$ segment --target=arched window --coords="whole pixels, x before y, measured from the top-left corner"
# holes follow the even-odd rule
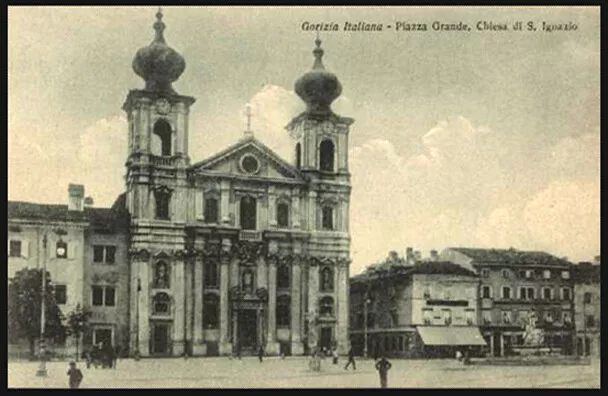
[[[327,205],[322,207],[322,229],[325,230],[333,230],[334,228],[334,211],[332,206]]]
[[[153,313],[157,315],[170,315],[170,297],[165,293],[159,293],[154,296],[153,301]]]
[[[323,267],[321,270],[321,291],[325,292],[329,292],[333,291],[333,271],[331,268],[327,267]]]
[[[282,289],[288,289],[290,286],[290,269],[288,265],[283,264],[278,267],[277,274],[277,288]]]
[[[245,230],[256,230],[257,210],[257,202],[255,198],[248,196],[244,196],[246,197],[241,198],[240,207],[240,220],[241,228]]]
[[[156,263],[155,270],[154,284],[155,288],[165,289],[170,287],[170,283],[169,270],[167,263],[164,261],[160,261]]]
[[[203,327],[206,329],[213,329],[219,327],[219,299],[217,295],[208,293],[209,294],[205,294],[203,301]]]
[[[207,261],[209,262],[205,262],[203,275],[204,281],[204,285],[207,287],[218,287],[219,285],[218,266],[217,262],[211,261]]]
[[[295,151],[296,166],[299,170],[301,167],[301,145],[299,142],[296,144]]]
[[[276,314],[277,324],[278,327],[290,327],[290,296],[282,295],[277,298]]]
[[[289,205],[286,203],[279,203],[277,206],[277,224],[279,228],[288,228],[289,226]]]
[[[156,208],[156,219],[163,219],[168,220],[170,217],[169,212],[170,214],[170,201],[171,195],[169,191],[163,190],[158,190],[155,192]]]
[[[254,274],[252,270],[246,269],[248,270],[243,271],[242,276],[242,281],[241,286],[242,290],[246,292],[247,293],[252,293],[254,288]]]
[[[159,154],[163,156],[171,156],[171,142],[172,138],[171,127],[169,123],[162,119],[158,119],[154,125],[153,132],[157,138],[160,144],[160,152],[154,152],[154,154]]]
[[[332,297],[326,296],[327,297],[323,297],[320,301],[320,315],[323,316],[333,316],[333,310],[334,302]]]
[[[332,141],[328,139],[326,139],[321,142],[320,147],[320,170],[325,171],[334,172],[334,145]]]
[[[218,223],[218,201],[215,197],[210,197],[205,199],[204,216],[204,221],[207,223]]]

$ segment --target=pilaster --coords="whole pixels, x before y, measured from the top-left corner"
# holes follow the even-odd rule
[[[220,336],[219,351],[220,355],[230,355],[232,352],[232,345],[229,341],[229,301],[228,297],[229,287],[229,268],[231,244],[230,239],[222,239],[222,252],[220,260],[221,264],[220,275]]]
[[[290,320],[291,336],[291,351],[292,355],[302,355],[304,351],[301,339],[301,329],[300,325],[301,317],[301,272],[300,257],[294,257],[292,264],[291,295],[291,316]]]
[[[174,275],[173,290],[175,303],[174,306],[173,334],[173,356],[182,356],[184,353],[184,349],[185,339],[184,341],[185,330],[184,326],[185,320],[185,302],[184,261],[182,257],[174,259]]]
[[[200,355],[206,355],[206,344],[204,343],[203,332],[203,314],[204,316],[203,307],[203,293],[204,259],[202,254],[200,254],[195,261],[194,276],[194,314],[193,343],[193,355],[197,356]]]
[[[139,326],[138,324],[139,332],[139,352],[141,356],[150,356],[150,335],[149,320],[150,314],[149,305],[150,301],[149,294],[150,277],[149,276],[149,260],[143,261],[143,260],[139,262],[139,277],[141,281],[141,290],[139,293],[139,300],[138,304],[139,308]]]

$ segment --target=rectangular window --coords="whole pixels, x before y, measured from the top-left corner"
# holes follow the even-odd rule
[[[566,270],[567,271],[562,271],[561,274],[562,279],[570,279],[570,272]]]
[[[67,286],[65,285],[55,285],[54,288],[55,295],[55,299],[57,304],[66,304],[67,302]]]
[[[115,263],[116,247],[114,246],[106,246],[106,258],[105,260],[107,264],[113,264]]]
[[[99,286],[92,286],[92,302],[93,306],[103,306],[103,287]]]
[[[587,315],[586,320],[586,326],[589,327],[594,327],[595,325],[595,319],[593,315]]]
[[[488,278],[490,273],[490,270],[488,269],[482,269],[481,272],[482,277],[484,278]]]
[[[548,300],[552,299],[551,298],[551,288],[543,288],[543,299]]]
[[[592,296],[590,292],[585,292],[584,295],[584,303],[591,303],[591,300]]]
[[[98,263],[102,263],[104,259],[104,247],[99,245],[94,245],[93,248],[93,262]]]
[[[21,250],[22,244],[21,246],[21,241],[17,240],[10,240],[9,245],[9,256],[12,257],[21,257]]]
[[[325,230],[332,230],[334,229],[333,218],[333,208],[328,206],[324,206],[322,209],[322,228]]]
[[[527,298],[530,300],[534,300],[535,298],[535,289],[533,288],[528,288],[527,291]]]
[[[500,272],[502,272],[502,277],[505,278],[509,278],[510,275],[509,270],[504,269]]]
[[[570,289],[568,288],[562,288],[562,300],[570,301],[569,300],[571,299],[570,294]]]
[[[491,287],[489,286],[482,286],[482,298],[491,298]]]
[[[115,306],[115,288],[113,287],[105,287],[105,306]]]
[[[524,287],[520,287],[519,290],[519,299],[524,300],[526,299],[526,288]]]
[[[543,271],[543,278],[546,279],[550,279],[551,277],[551,270],[546,269],[546,270]]]
[[[502,288],[502,298],[505,299],[510,299],[511,297],[511,288],[507,286],[506,286]]]
[[[522,279],[526,277],[526,271],[524,270],[519,270],[518,272],[519,278],[523,278]]]
[[[289,206],[285,203],[279,203],[277,206],[277,226],[280,228],[287,228],[289,225]]]
[[[216,262],[206,262],[204,268],[204,272],[203,276],[204,280],[204,285],[210,287],[218,287],[219,285],[218,266]]]
[[[525,278],[528,279],[532,279],[534,276],[534,272],[531,270],[526,270],[525,273]]]
[[[218,223],[218,200],[215,198],[208,198],[205,200],[204,213],[204,221],[207,223]]]

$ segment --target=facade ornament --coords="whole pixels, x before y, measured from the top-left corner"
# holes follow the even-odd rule
[[[313,256],[309,258],[309,266],[312,267],[316,267],[320,265],[320,261],[319,258]]]
[[[259,299],[263,301],[267,301],[268,299],[268,292],[267,288],[263,287],[261,287],[256,289],[256,295]]]
[[[229,295],[231,300],[234,301],[242,301],[245,295],[245,292],[241,290],[239,286],[232,286],[230,290]]]
[[[202,250],[202,255],[205,257],[219,257],[221,253],[221,245],[219,244],[212,244],[206,243],[204,248]]]
[[[232,245],[232,249],[231,253],[237,256],[240,260],[245,261],[255,261],[256,258],[265,256],[267,249],[265,243],[257,243],[245,241],[242,241]]]
[[[130,256],[132,260],[143,261],[148,261],[150,257],[150,252],[146,249],[141,249],[133,248],[129,250],[129,256]]]

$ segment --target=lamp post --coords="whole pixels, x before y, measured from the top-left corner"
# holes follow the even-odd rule
[[[368,358],[368,306],[371,302],[372,301],[368,298],[367,297],[364,303],[364,357]]]
[[[139,344],[139,304],[141,288],[141,280],[138,276],[137,282],[137,286],[136,309],[136,327],[135,342],[135,346],[134,357],[135,361],[139,361],[140,357]]]
[[[46,279],[46,262],[47,234],[45,233],[43,237],[43,267],[42,276],[41,299],[41,312],[40,343],[40,364],[38,369],[36,375],[40,377],[47,377],[47,372],[45,360],[45,342],[44,338],[45,320],[45,309]]]
[[[583,320],[584,328],[583,349],[583,356],[586,357],[587,355],[587,328],[586,307],[587,301],[586,296],[586,292],[583,296]]]

